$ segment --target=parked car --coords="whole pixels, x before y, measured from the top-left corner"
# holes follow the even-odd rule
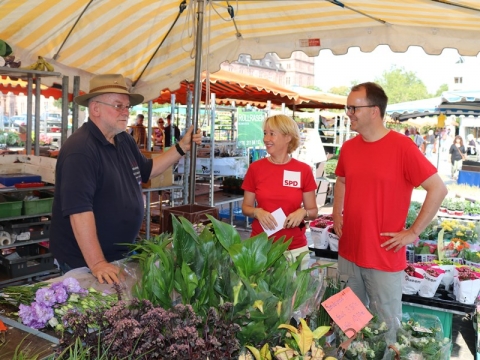
[[[17,128],[17,130],[19,130],[21,126],[26,127],[27,123],[27,115],[15,115],[10,118],[11,124],[11,126]],[[45,131],[45,125],[42,121],[40,124],[40,131],[43,132]],[[32,115],[32,130],[34,129],[35,125],[35,115]]]
[[[3,126],[6,127],[10,127],[11,122],[9,117],[5,115],[0,115],[0,118],[3,123]]]

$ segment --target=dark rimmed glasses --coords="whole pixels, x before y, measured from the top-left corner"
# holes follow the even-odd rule
[[[114,108],[119,112],[121,112],[125,110],[125,109],[129,110],[132,109],[133,106],[129,105],[117,104],[111,104],[104,102],[96,100],[93,101],[109,106]]]
[[[363,106],[345,106],[345,111],[348,115],[348,113],[355,114],[355,113],[358,108],[375,107],[378,105],[365,105]]]

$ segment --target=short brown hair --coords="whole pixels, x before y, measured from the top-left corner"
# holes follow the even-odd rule
[[[284,135],[291,135],[291,141],[289,142],[287,151],[289,155],[290,154],[295,151],[298,147],[300,143],[300,132],[297,123],[291,118],[285,115],[275,115],[267,118],[263,125],[263,131],[267,125],[272,129],[278,131]]]

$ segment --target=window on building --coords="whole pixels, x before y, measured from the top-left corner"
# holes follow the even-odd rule
[[[291,69],[291,64],[289,63],[287,63],[286,66],[287,69]]]
[[[463,82],[463,78],[461,77],[455,77],[454,79],[454,83],[457,84],[462,84]]]
[[[285,79],[285,83],[286,85],[290,85],[291,83],[291,79],[288,75]]]

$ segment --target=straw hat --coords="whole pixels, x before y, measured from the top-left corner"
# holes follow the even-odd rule
[[[103,75],[97,75],[91,78],[90,83],[90,92],[86,94],[75,97],[74,101],[78,104],[84,106],[88,106],[88,100],[93,97],[103,94],[108,93],[113,93],[124,94],[129,95],[130,99],[130,105],[134,106],[143,102],[144,98],[141,94],[132,94],[128,91],[125,80],[123,76],[119,74],[105,74]]]

